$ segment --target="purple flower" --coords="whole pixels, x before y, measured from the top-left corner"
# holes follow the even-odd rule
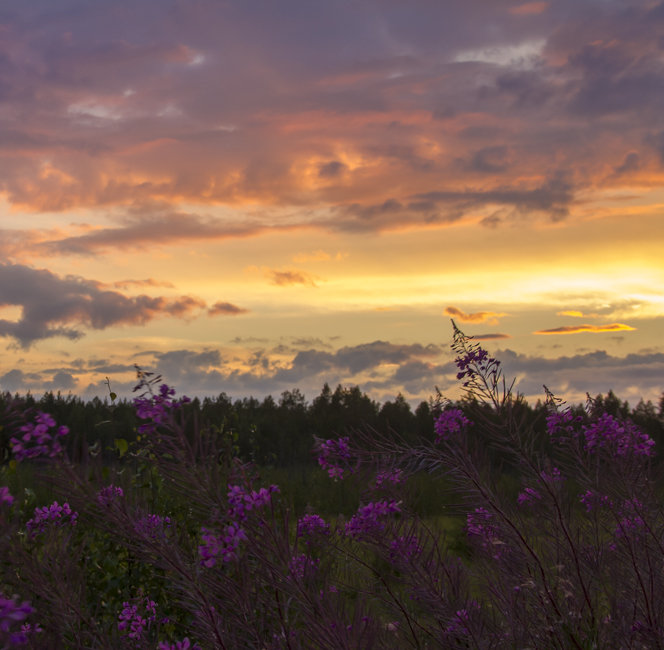
[[[394,500],[384,501],[372,502],[359,508],[357,512],[345,526],[345,534],[355,539],[362,539],[366,537],[384,531],[385,525],[382,520],[390,515],[401,512],[400,504]]]
[[[226,563],[237,559],[237,552],[240,542],[247,539],[246,534],[243,529],[232,523],[225,527],[224,535],[219,535],[206,528],[202,528],[202,543],[198,548],[199,555],[201,558],[200,564],[206,567],[213,567],[217,563],[217,559],[220,558],[222,562]]]
[[[168,421],[175,410],[179,409],[182,405],[191,401],[188,397],[185,396],[178,400],[172,399],[176,391],[166,384],[160,384],[158,395],[141,396],[134,399],[134,405],[136,409],[136,413],[139,418],[150,421],[140,425],[138,429],[139,433],[154,433],[160,425]],[[134,390],[138,389],[144,384],[140,384]]]
[[[17,461],[41,457],[53,458],[60,455],[64,450],[58,439],[70,433],[66,426],[60,426],[55,430],[49,431],[57,426],[55,420],[48,413],[38,412],[34,423],[29,423],[23,426],[19,430],[22,434],[21,438],[11,437],[10,442],[14,456]]]
[[[170,518],[154,514],[148,514],[138,519],[134,524],[134,530],[138,534],[151,539],[163,538],[171,527],[172,523]]]
[[[409,536],[400,536],[394,539],[390,544],[390,558],[393,563],[401,560],[410,560],[420,555],[422,551],[419,541],[414,535]]]
[[[67,523],[75,527],[78,516],[78,513],[72,511],[68,503],[60,505],[55,500],[50,506],[46,506],[39,508],[35,508],[34,517],[25,524],[27,528],[33,538],[40,534],[44,533],[48,527],[60,527]]]
[[[400,469],[391,469],[377,474],[374,487],[377,488],[381,487],[385,483],[390,483],[393,485],[397,485],[403,482],[403,471]]]
[[[117,487],[112,485],[110,485],[101,489],[97,494],[96,501],[102,506],[109,506],[117,499],[123,497],[123,491],[121,487]]]
[[[469,536],[479,537],[482,548],[490,552],[493,558],[497,559],[502,556],[504,543],[500,538],[498,526],[494,522],[493,515],[485,509],[480,507],[467,515],[467,524],[466,529]]]
[[[320,467],[327,470],[329,477],[335,480],[343,479],[345,469],[347,469],[352,456],[350,450],[348,437],[343,437],[336,440],[330,439],[318,442],[318,463]]]
[[[517,502],[520,506],[525,505],[531,505],[542,498],[540,493],[536,489],[528,487],[523,492],[519,493],[517,498]]]
[[[25,641],[21,641],[21,643],[27,642],[27,635],[17,632],[13,632],[11,629],[14,625],[23,621],[34,611],[28,601],[25,601],[20,604],[16,601],[16,597],[9,599],[0,594],[0,642],[6,634],[15,640],[12,644],[16,645],[19,638],[25,637]]]
[[[229,507],[228,514],[230,518],[244,521],[247,517],[247,512],[270,504],[272,494],[280,492],[278,485],[272,485],[268,488],[261,488],[257,491],[248,491],[238,485],[229,485],[227,495]]]
[[[637,498],[624,501],[622,505],[619,509],[619,518],[618,525],[615,530],[615,534],[616,538],[622,538],[630,534],[639,534],[644,527],[645,523],[641,515],[643,505]]]
[[[0,488],[0,504],[5,503],[12,505],[14,501],[14,497],[10,493],[8,487],[4,486]]]
[[[574,416],[570,409],[568,408],[560,412],[555,410],[550,412],[546,418],[546,425],[548,433],[552,438],[557,439],[572,437],[576,437],[577,433],[575,425],[579,424],[584,419],[580,416]]]
[[[307,514],[298,520],[296,533],[297,537],[302,537],[307,538],[307,544],[314,538],[329,535],[330,529],[329,525],[317,514]]]
[[[459,434],[465,430],[470,423],[461,410],[457,408],[453,408],[442,411],[435,423],[436,443],[438,443],[442,440],[447,440],[452,436]]]
[[[140,612],[138,606],[129,602],[124,602],[122,611],[118,616],[118,629],[135,642],[142,642],[146,629],[149,629],[156,619],[156,602],[146,597]]]
[[[171,644],[167,642],[163,641],[158,644],[157,650],[201,650],[200,646],[196,643],[192,645],[187,636],[183,640]]]
[[[289,573],[294,577],[298,579],[304,579],[305,574],[309,574],[317,568],[319,564],[319,561],[311,558],[305,554],[299,554],[292,557],[288,565]]]
[[[654,452],[654,441],[629,420],[621,421],[608,414],[604,413],[594,422],[582,428],[585,440],[585,449],[592,453],[601,448],[607,448],[614,456],[625,456],[629,454],[640,456],[652,456]]]
[[[580,502],[586,507],[586,511],[589,512],[598,507],[611,507],[612,503],[608,496],[600,494],[591,490],[587,490],[583,494],[579,495]]]

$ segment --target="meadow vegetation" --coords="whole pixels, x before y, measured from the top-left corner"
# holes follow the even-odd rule
[[[664,496],[659,451],[664,440],[663,409],[642,403],[632,410],[613,395],[588,399],[586,405],[566,406],[547,390],[547,400],[531,408],[506,380],[499,361],[453,325],[457,371],[466,397],[453,403],[439,394],[413,411],[403,398],[378,406],[356,388],[325,389],[309,406],[297,390],[285,392],[279,400],[182,399],[161,378],[139,369],[135,399],[88,402],[49,394],[42,398],[2,396],[0,492],[0,647],[47,648],[271,649],[444,648],[663,648],[664,642]]]

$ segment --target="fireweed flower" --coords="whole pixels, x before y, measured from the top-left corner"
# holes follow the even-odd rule
[[[517,498],[517,502],[520,506],[525,505],[531,505],[542,498],[540,493],[536,489],[528,487],[523,492],[519,493]]]
[[[553,410],[546,416],[546,425],[547,431],[553,440],[557,440],[576,437],[578,433],[577,425],[584,419],[580,416],[574,416],[569,408],[562,411]]]
[[[241,541],[248,540],[245,531],[236,524],[232,523],[225,527],[224,533],[220,535],[206,528],[202,528],[202,544],[198,546],[198,551],[201,565],[209,568],[215,566],[218,559],[225,563],[233,561],[237,559],[237,551]]]
[[[142,419],[150,421],[140,425],[138,429],[139,433],[154,433],[160,425],[168,421],[173,412],[181,407],[182,405],[191,401],[187,396],[183,397],[179,400],[173,399],[176,391],[166,384],[161,384],[159,388],[159,394],[139,397],[134,399],[134,404],[137,416]],[[140,384],[136,388],[140,388]]]
[[[306,574],[310,574],[318,568],[319,560],[315,560],[305,554],[298,554],[291,558],[288,565],[289,573],[297,579],[303,579]]]
[[[138,519],[134,524],[134,530],[138,534],[151,539],[163,538],[170,529],[172,523],[170,518],[154,514],[148,514]]]
[[[200,646],[196,643],[192,644],[187,636],[181,641],[170,643],[163,641],[158,644],[157,650],[201,650]]]
[[[377,474],[374,485],[375,488],[381,488],[385,483],[390,483],[395,486],[403,482],[403,471],[400,469],[391,469]]]
[[[502,556],[503,552],[502,547],[504,543],[499,536],[499,529],[493,520],[493,515],[485,509],[480,507],[467,515],[467,522],[466,529],[468,535],[479,538],[482,548],[490,552],[493,558],[497,559]]]
[[[582,428],[585,441],[585,449],[591,453],[601,448],[606,448],[616,456],[636,455],[649,457],[654,454],[654,441],[629,420],[621,421],[608,414],[604,413],[594,422]]]
[[[121,487],[117,487],[113,485],[109,485],[101,489],[97,494],[96,499],[98,503],[102,506],[109,506],[117,499],[123,497],[123,491]]]
[[[136,642],[141,642],[144,638],[145,631],[150,628],[156,619],[156,602],[146,598],[140,612],[138,606],[129,602],[124,602],[122,611],[118,616],[118,630]]]
[[[318,462],[319,466],[327,471],[330,478],[336,480],[344,478],[344,472],[348,467],[351,458],[351,454],[348,437],[343,437],[336,440],[330,439],[318,442]]]
[[[308,514],[299,519],[297,523],[296,534],[297,538],[305,538],[307,545],[314,539],[323,537],[329,535],[330,531],[329,525],[318,514]]]
[[[76,525],[78,513],[72,511],[68,503],[60,505],[55,501],[49,506],[40,507],[35,508],[34,517],[25,524],[33,539],[38,535],[44,533],[49,527],[61,527],[66,523],[72,526]]]
[[[469,426],[470,422],[465,416],[461,410],[457,408],[453,408],[442,411],[435,423],[436,443],[438,443],[442,440],[449,440],[450,436],[454,436],[463,432]]]
[[[416,536],[412,535],[410,536],[400,536],[391,541],[389,546],[390,550],[390,561],[395,562],[405,560],[410,560],[420,555],[422,551],[422,549]]]
[[[611,507],[612,503],[609,497],[605,495],[602,495],[592,490],[587,490],[579,496],[579,499],[586,508],[587,513],[600,507]]]
[[[69,433],[68,427],[64,426],[56,427],[56,422],[48,413],[38,412],[34,423],[29,423],[19,428],[21,438],[11,437],[10,442],[14,456],[17,461],[41,457],[53,458],[60,455],[64,450],[60,442],[61,438]]]
[[[12,598],[6,598],[0,593],[0,641],[8,642],[8,645],[3,647],[9,647],[27,642],[27,633],[16,630],[11,630],[14,626],[27,618],[34,610],[27,600],[20,604],[16,601],[16,597]]]
[[[14,501],[14,497],[10,493],[8,487],[2,486],[0,489],[0,505],[6,503],[11,506]]]
[[[270,504],[272,494],[280,492],[278,485],[272,485],[268,488],[261,488],[257,491],[248,491],[237,485],[228,485],[228,491],[227,495],[229,507],[228,514],[230,518],[240,521],[244,521],[247,517],[246,513],[252,510],[260,508]]]
[[[390,515],[401,512],[400,504],[393,499],[388,502],[385,500],[377,502],[372,502],[359,508],[358,511],[345,526],[345,534],[355,539],[360,540],[370,535],[382,532],[385,527],[384,519]]]
[[[616,538],[620,539],[629,535],[638,535],[643,530],[645,523],[641,515],[643,505],[637,498],[624,501],[619,510],[619,521],[614,533]]]

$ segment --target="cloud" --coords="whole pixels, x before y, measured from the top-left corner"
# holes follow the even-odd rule
[[[223,315],[237,315],[241,314],[248,313],[249,310],[240,307],[231,303],[225,302],[216,302],[215,304],[208,308],[208,315],[212,316]]]
[[[524,16],[541,14],[547,10],[549,6],[549,2],[543,1],[534,1],[532,2],[528,2],[509,8],[509,13],[515,15]]]
[[[614,324],[600,325],[591,325],[587,324],[575,326],[563,326],[555,328],[535,331],[533,334],[542,335],[567,334],[571,334],[587,332],[597,333],[623,331],[632,331],[637,329],[628,325],[620,323],[612,323]]]
[[[498,319],[507,315],[506,313],[500,313],[485,311],[470,313],[466,313],[459,309],[453,306],[449,306],[444,309],[444,314],[456,318],[462,322],[467,323],[484,323],[486,322],[493,325],[498,324],[499,320]]]
[[[118,292],[101,288],[99,283],[75,276],[60,277],[45,269],[35,269],[23,265],[0,263],[0,306],[17,306],[21,308],[21,317],[15,321],[0,319],[0,336],[15,338],[25,348],[37,340],[60,336],[75,340],[84,335],[80,328],[104,329],[113,325],[142,325],[160,316],[172,316],[178,318],[190,317],[206,307],[202,300],[189,296],[182,296],[171,298],[143,295],[128,297]]]
[[[110,286],[116,289],[127,289],[131,287],[151,287],[174,288],[174,285],[170,282],[157,280],[152,278],[148,278],[143,280],[133,280],[129,279],[120,281],[113,282]]]
[[[488,333],[484,334],[475,334],[472,336],[473,340],[489,340],[508,339],[512,337],[507,334],[503,333]]]
[[[279,286],[284,286],[300,284],[305,286],[316,287],[316,277],[304,271],[296,270],[284,270],[268,269],[265,274],[270,278],[271,284]]]

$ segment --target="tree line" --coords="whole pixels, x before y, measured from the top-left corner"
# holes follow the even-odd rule
[[[223,392],[215,397],[195,398],[181,409],[189,427],[199,426],[210,427],[226,435],[237,457],[264,466],[286,467],[317,462],[313,453],[314,437],[325,439],[348,435],[363,430],[370,430],[381,435],[397,435],[409,445],[421,440],[434,441],[434,421],[440,405],[434,397],[419,403],[414,409],[402,395],[381,404],[373,400],[357,386],[337,386],[334,390],[326,383],[318,396],[309,403],[299,389],[283,391],[278,399],[268,396],[261,400],[254,397],[233,399]],[[58,424],[66,425],[71,430],[67,440],[73,458],[82,457],[85,450],[92,447],[109,460],[115,457],[116,440],[135,442],[140,422],[131,399],[114,400],[95,398],[87,401],[75,395],[47,392],[39,399],[30,394],[22,395],[0,392],[0,455],[5,462],[10,456],[10,437],[31,412],[42,411],[51,414]],[[631,419],[655,441],[660,455],[664,446],[664,394],[657,405],[642,400],[634,408],[611,392],[593,398],[597,407],[614,416]],[[520,421],[537,435],[545,432],[546,405],[539,400],[533,407],[522,400],[518,405]],[[453,404],[462,409],[467,405],[462,401]],[[582,410],[582,404],[573,409]]]

